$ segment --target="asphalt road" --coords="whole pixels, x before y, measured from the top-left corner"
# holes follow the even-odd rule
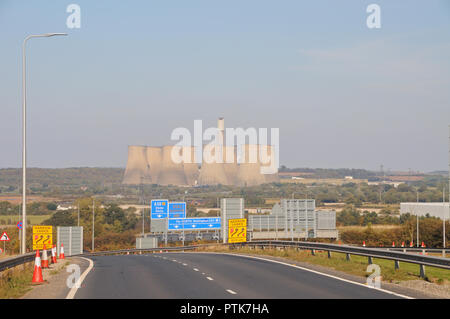
[[[392,294],[343,281],[300,269],[272,262],[231,255],[199,253],[161,253],[160,254],[138,255],[103,256],[90,257],[94,262],[94,266],[76,293],[74,298],[188,298],[192,299],[199,298],[332,298],[400,298]]]

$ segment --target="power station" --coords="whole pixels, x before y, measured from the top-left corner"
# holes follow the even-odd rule
[[[218,128],[222,150],[221,154],[211,154],[223,160],[219,161],[203,160],[200,166],[195,162],[195,146],[181,146],[181,156],[190,160],[177,163],[172,160],[172,152],[176,146],[163,146],[159,147],[149,146],[128,146],[128,160],[122,183],[128,185],[151,184],[182,186],[215,185],[252,186],[279,181],[278,173],[270,174],[262,174],[260,169],[273,163],[261,163],[260,156],[252,157],[251,154],[259,154],[263,153],[272,160],[274,155],[273,145],[245,144],[241,147],[225,145],[225,134],[224,118],[218,118]]]

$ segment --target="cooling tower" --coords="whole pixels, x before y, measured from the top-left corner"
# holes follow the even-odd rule
[[[224,150],[223,154],[224,160],[224,170],[227,177],[228,185],[236,185],[237,183],[238,166],[237,161],[236,147],[232,146],[224,146]],[[233,162],[230,163],[226,161],[226,155],[228,151],[232,155],[231,159],[232,157]]]
[[[161,170],[158,177],[158,184],[163,185],[187,185],[186,178],[182,162],[176,164],[172,159],[172,150],[176,146],[163,146],[162,151],[162,163]]]
[[[160,147],[146,147],[146,154],[147,162],[149,169],[148,175],[149,174],[151,178],[151,184],[158,184],[158,178],[161,171],[162,165],[162,148]]]
[[[188,185],[192,186],[198,184],[199,172],[200,174],[198,165],[195,160],[195,148],[192,146],[187,146],[183,147],[183,157],[188,160],[183,163],[184,171],[186,180]],[[190,150],[190,156],[188,152]]]
[[[263,174],[261,174],[260,169],[261,166],[259,160],[258,145],[249,145],[247,144],[242,146],[240,157],[242,162],[239,165],[237,176],[237,186],[250,186],[259,185],[265,183],[265,178]],[[251,156],[249,155],[254,154]]]
[[[128,157],[127,164],[122,184],[128,184],[137,185],[143,183],[148,183],[151,178],[148,173],[149,169],[146,157],[146,146],[128,146]]]
[[[260,158],[260,162],[261,168],[265,168],[269,169],[271,165],[273,170],[276,170],[276,173],[272,174],[263,174],[266,183],[279,182],[278,167],[276,167],[274,150],[272,145],[259,145],[260,155],[261,155],[268,158],[267,159],[263,158],[264,159]]]
[[[225,185],[229,185],[228,182],[227,175],[224,168],[224,163],[217,163],[214,158],[209,159],[205,158],[205,153],[210,155],[210,152],[212,157],[216,156],[215,155],[215,150],[208,151],[208,148],[212,145],[208,145],[204,147],[205,151],[203,155],[203,159],[198,181],[200,185],[216,185],[220,184]],[[213,162],[208,164],[208,161]]]

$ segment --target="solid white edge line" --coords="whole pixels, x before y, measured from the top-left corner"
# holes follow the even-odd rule
[[[237,256],[245,258],[253,259],[257,259],[270,262],[276,263],[295,268],[310,272],[331,278],[339,280],[345,282],[350,283],[364,287],[368,289],[372,289],[403,298],[408,299],[415,299],[415,298],[397,293],[381,288],[374,288],[364,284],[350,280],[324,273],[314,270],[291,264],[275,260],[268,259],[260,257],[244,255],[240,254],[223,253],[211,252],[189,252],[192,253],[213,254],[224,255]]]
[[[93,267],[94,264],[92,260],[84,257],[78,257],[76,258],[81,258],[86,260],[89,261],[89,265],[88,267],[83,273],[80,277],[75,285],[71,289],[66,297],[66,299],[73,299],[77,291],[81,285],[83,281],[87,275]]]
[[[396,293],[385,289],[379,288],[374,288],[364,284],[346,279],[335,276],[317,271],[306,268],[299,266],[279,261],[253,256],[240,255],[236,254],[231,254],[225,253],[223,254],[230,255],[241,256],[243,257],[263,260],[272,262],[303,270],[315,273],[321,275],[339,280],[361,286],[366,288],[384,292],[388,294],[394,295],[402,298],[409,299],[415,299],[415,298],[408,296]]]

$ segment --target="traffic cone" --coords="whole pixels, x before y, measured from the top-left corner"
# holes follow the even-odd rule
[[[39,253],[39,250],[36,251],[35,264],[34,271],[32,281],[32,283],[36,284],[44,282],[42,274],[41,261]]]
[[[410,244],[410,248],[413,248],[413,241],[411,241]]]
[[[365,241],[363,241],[363,247],[366,247]]]
[[[402,242],[401,247],[404,247],[404,242]]]
[[[61,248],[60,252],[59,259],[65,259],[64,252],[64,248],[63,244],[61,244]]]
[[[49,268],[49,263],[48,259],[46,246],[44,244],[43,248],[42,257],[42,268]]]
[[[392,247],[395,247],[395,242],[393,240],[392,245]]]
[[[51,252],[52,252],[52,263],[57,263],[56,250],[56,245],[53,245]]]
[[[424,248],[426,247],[424,243],[425,242],[422,242],[421,247]]]

